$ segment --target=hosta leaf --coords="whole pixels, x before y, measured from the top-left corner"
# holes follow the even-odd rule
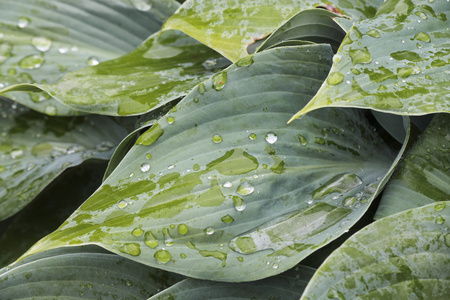
[[[207,300],[222,299],[235,299],[274,300],[297,300],[302,294],[308,282],[314,273],[315,269],[306,266],[298,265],[294,269],[274,277],[252,282],[244,283],[230,283],[207,281],[191,279],[186,279],[155,295],[148,300],[172,299],[170,300],[185,299]]]
[[[303,40],[318,43],[327,43],[331,45],[334,51],[337,51],[340,44],[346,33],[332,18],[339,16],[325,9],[309,9],[302,11],[293,17],[275,31],[271,36],[267,38],[258,50],[261,51],[283,41],[296,40]]]
[[[35,255],[11,267],[0,269],[0,293],[3,300],[28,299],[142,299],[146,299],[159,291],[172,285],[181,280],[180,276],[152,268],[104,251],[95,247],[64,248],[49,251]]]
[[[50,117],[30,110],[9,100],[0,100],[0,204],[2,208],[0,212],[0,220],[5,218],[17,212],[27,204],[47,185],[57,176],[68,167],[77,165],[88,159],[99,159],[106,160],[110,158],[114,148],[127,133],[110,118],[98,116],[76,117]]]
[[[81,0],[77,1],[63,0],[49,0],[44,2],[36,0],[13,1],[1,0],[0,5],[0,91],[2,94],[2,88],[21,83],[54,83],[65,73],[92,65],[121,56],[134,49],[151,34],[159,30],[162,24],[176,9],[179,5],[175,0],[157,1],[151,8],[142,1],[110,0]],[[51,115],[72,115],[78,113],[54,100],[47,93],[24,93],[30,87],[25,86],[16,90],[21,91],[6,94],[12,99],[41,112]]]
[[[327,1],[328,5],[322,5],[306,0],[258,0],[254,1],[236,0],[213,0],[209,1],[193,0],[187,0],[164,25],[162,29],[177,29],[191,36],[225,56],[233,62],[248,55],[247,47],[257,40],[265,37],[293,16],[302,10],[317,7],[324,7],[331,10],[337,10],[356,19],[374,16],[377,8],[384,2],[379,0],[349,2],[344,0]]]
[[[446,1],[434,1],[426,3],[418,0],[389,0],[381,7],[375,18],[356,23],[348,33],[335,57],[333,66],[327,79],[313,99],[295,115],[293,119],[305,114],[310,111],[323,107],[349,107],[368,108],[379,111],[404,115],[421,115],[437,112],[450,112],[449,90],[448,86],[450,51],[449,13],[450,7]]]
[[[308,254],[342,234],[359,219],[382,185],[384,176],[390,172],[395,156],[364,118],[361,111],[329,109],[319,112],[291,125],[285,124],[295,106],[305,104],[316,91],[329,70],[332,53],[330,45],[301,46],[267,50],[244,59],[198,86],[170,112],[137,140],[136,144],[98,190],[56,231],[33,246],[31,253],[54,247],[92,243],[147,264],[193,277],[225,281],[250,281],[274,275],[293,267]]]
[[[209,48],[180,32],[170,31],[155,33],[135,50],[119,58],[66,74],[63,78],[53,84],[39,84],[31,85],[36,89],[42,89],[64,104],[78,110],[92,113],[123,116],[130,115],[142,114],[161,106],[172,100],[184,95],[198,83],[212,76],[214,72],[229,65],[228,61]],[[18,90],[30,88],[30,85],[17,85],[9,88],[9,90]]]
[[[335,251],[327,259],[319,268],[308,285],[301,299],[394,299],[447,299],[450,294],[450,234],[448,230],[450,223],[450,202],[447,201],[405,211],[382,219],[366,227],[354,235]]]
[[[408,153],[406,157],[401,163],[386,187],[375,218],[380,218],[405,210],[421,206],[438,201],[445,201],[450,199],[450,163],[449,159],[450,145],[450,116],[447,114],[438,114],[434,118],[426,130]]]

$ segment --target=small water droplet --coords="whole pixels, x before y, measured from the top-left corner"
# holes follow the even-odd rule
[[[128,203],[124,200],[120,200],[118,203],[118,207],[121,209],[125,209],[123,208],[127,207]]]
[[[178,230],[180,234],[185,235],[188,231],[188,226],[184,224],[179,224],[178,226]]]
[[[133,171],[132,174],[131,172],[129,176],[130,178],[134,176],[134,175]]]
[[[342,204],[346,207],[350,207],[357,202],[357,199],[354,197],[348,196],[350,197],[346,197],[343,201]]]
[[[253,193],[255,189],[254,188],[248,181],[244,181],[239,185],[237,189],[237,193],[238,193],[243,196],[249,195]]]
[[[307,141],[305,137],[299,134],[297,134],[297,136],[301,145],[305,146],[307,143]]]
[[[214,229],[212,227],[208,227],[205,229],[205,233],[208,235],[210,235],[214,234]]]
[[[334,72],[330,73],[327,79],[327,83],[330,85],[336,85],[342,82],[344,78],[344,75],[338,72]]]
[[[231,188],[232,187],[232,183],[230,181],[226,181],[228,182],[225,182],[222,186],[226,188]]]
[[[91,56],[93,57],[89,57],[87,61],[87,64],[90,66],[94,66],[99,64],[99,61],[97,57]]]
[[[373,29],[369,31],[366,34],[371,37],[375,38],[379,38],[380,37],[380,33],[377,30]]]
[[[42,52],[46,52],[47,51],[51,48],[52,42],[49,38],[45,37],[34,37],[32,40],[32,44],[34,45],[36,49]]]
[[[350,80],[346,80],[346,84],[350,84],[352,82]]]
[[[370,63],[372,59],[371,55],[367,49],[363,50],[364,49],[353,49],[349,50],[349,56],[351,57],[352,63],[353,65],[358,64],[365,64]]]
[[[228,224],[229,223],[233,222],[234,220],[234,218],[229,215],[225,215],[227,216],[223,216],[221,219],[221,221]]]
[[[274,144],[277,140],[277,135],[273,133],[267,133],[265,137],[266,141],[270,144]]]
[[[244,203],[243,199],[237,196],[233,196],[233,202],[236,210],[239,211],[243,211],[245,209],[246,205]]]
[[[186,258],[186,254],[185,253],[181,253],[180,256],[183,260],[184,259]]]
[[[138,228],[133,229],[132,234],[133,235],[137,237],[141,236],[144,232],[141,227],[136,227]]]
[[[169,229],[168,228],[164,228],[163,230],[164,240],[166,246],[170,247],[174,245],[174,241],[172,237],[171,237],[169,233]]]
[[[217,74],[212,78],[213,84],[213,88],[217,91],[219,91],[223,89],[226,83],[227,79],[227,73],[224,71]]]
[[[169,170],[172,170],[175,166],[176,165],[170,165],[170,167],[169,165],[167,169]]]
[[[20,28],[24,28],[28,26],[31,21],[28,17],[20,17],[18,21],[18,27]]]
[[[44,60],[41,56],[37,55],[29,55],[20,60],[18,64],[19,66],[20,67],[24,69],[35,69],[41,67],[41,66],[44,62]]]
[[[430,36],[426,33],[422,32],[420,32],[418,33],[414,36],[415,41],[416,40],[418,40],[423,42],[427,42],[427,43],[431,41],[431,40]]]
[[[307,199],[307,204],[310,205],[311,205],[315,202],[311,199],[309,199],[308,201]]]
[[[216,134],[217,135],[213,135],[212,140],[213,142],[217,144],[217,143],[221,143],[223,139],[222,138],[221,136]]]
[[[440,203],[436,205],[435,206],[435,210],[438,211],[439,211],[445,208],[446,206],[446,204],[444,203]]]
[[[238,258],[237,256],[237,260],[240,262],[243,262],[244,261],[243,257],[239,256]]]
[[[319,137],[315,137],[315,143],[322,145],[326,144],[325,143],[325,140],[323,138]]]
[[[51,116],[55,116],[57,112],[57,111],[56,107],[52,105],[49,105],[45,107],[44,111],[47,115]]]
[[[273,263],[273,268],[276,269],[280,266],[276,263],[274,265]]]
[[[12,151],[11,149],[10,155],[12,159],[18,159],[23,157],[24,155],[24,154],[23,150],[19,149],[13,149]]]
[[[164,250],[159,250],[155,252],[154,256],[157,260],[160,263],[164,264],[170,261],[171,257],[170,253],[168,251]]]
[[[144,241],[147,246],[153,249],[157,247],[159,243],[155,236],[154,235],[151,231],[147,231],[145,234],[145,238]]]
[[[203,83],[200,83],[198,86],[198,90],[200,94],[204,94],[206,91],[206,89]]]
[[[440,215],[436,217],[435,222],[436,224],[440,225],[444,223],[445,219]]]
[[[132,2],[137,9],[144,12],[149,11],[152,7],[151,2],[150,4],[148,0],[132,0]]]
[[[151,167],[150,164],[146,163],[143,163],[140,167],[141,171],[143,172],[147,172],[149,171]]]
[[[62,54],[67,53],[69,49],[66,47],[62,47],[58,49],[58,52]]]
[[[171,116],[168,116],[166,120],[168,124],[173,124],[175,122],[175,118]]]
[[[250,140],[256,140],[257,136],[255,133],[252,133],[248,136]]]

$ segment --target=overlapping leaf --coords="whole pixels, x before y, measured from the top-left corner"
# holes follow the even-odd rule
[[[154,300],[169,299],[173,300],[188,299],[204,300],[235,299],[274,300],[276,299],[289,300],[296,300],[300,298],[308,282],[314,273],[315,269],[306,266],[298,265],[293,269],[277,276],[253,282],[245,283],[229,283],[206,281],[191,279],[186,279],[153,296],[148,300]]]
[[[450,201],[431,204],[426,206],[409,210],[381,219],[358,232],[332,253],[317,271],[308,285],[301,299],[383,299],[447,299],[450,294],[450,234],[448,230],[450,223]]]
[[[9,100],[2,99],[0,103],[0,201],[1,208],[0,213],[0,220],[12,215],[27,204],[58,175],[68,167],[77,165],[88,159],[100,159],[105,160],[109,159],[115,147],[126,134],[125,130],[109,118],[100,116],[72,117],[50,117],[30,110]]]
[[[0,269],[0,294],[3,300],[32,299],[145,299],[170,286],[181,280],[181,276],[154,269],[91,246],[91,247],[66,248],[49,251],[35,255],[11,267]]]
[[[293,16],[302,10],[317,7],[321,7],[348,15],[356,19],[372,17],[383,1],[379,0],[349,2],[344,0],[327,1],[328,4],[320,4],[305,0],[259,0],[255,1],[233,0],[213,0],[209,1],[193,0],[187,0],[164,25],[162,29],[176,29],[182,31],[222,54],[233,62],[248,55],[247,47],[255,41],[265,37]]]
[[[450,116],[447,114],[437,114],[426,130],[415,144],[406,157],[401,163],[386,187],[375,218],[380,218],[405,210],[429,204],[438,201],[445,201],[450,199],[450,163],[449,159],[450,145]]]
[[[82,0],[78,1],[60,0],[49,0],[44,2],[36,0],[8,1],[1,0],[0,5],[0,94],[3,88],[16,84],[25,83],[54,83],[67,72],[97,64],[102,61],[115,58],[133,50],[152,33],[158,31],[163,23],[176,9],[179,5],[175,0],[158,1],[151,7],[141,0],[135,1],[116,0]],[[73,115],[79,113],[52,99],[47,93],[24,93],[31,89],[24,86],[16,92],[7,93],[7,97],[48,115]]]
[[[314,94],[328,72],[332,54],[331,48],[325,44],[301,47],[290,47],[268,50],[244,59],[200,85],[163,118],[139,138],[136,144],[98,190],[56,231],[33,246],[28,254],[56,247],[83,244],[96,244],[146,264],[194,277],[226,281],[250,281],[274,275],[293,267],[305,256],[342,234],[360,218],[383,185],[395,162],[395,155],[370,126],[361,111],[330,109],[309,115],[299,122],[287,126],[286,122],[295,107],[306,103]]]
[[[389,0],[381,7],[375,18],[356,23],[348,33],[334,59],[334,64],[327,79],[315,97],[292,118],[296,118],[310,111],[323,107],[351,107],[366,108],[403,115],[421,115],[437,112],[450,112],[449,89],[448,85],[450,52],[449,12],[450,7],[446,1],[432,1],[428,4],[418,0]]]

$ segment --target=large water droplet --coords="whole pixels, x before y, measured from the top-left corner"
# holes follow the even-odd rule
[[[51,116],[55,116],[57,112],[57,111],[56,107],[52,105],[47,105],[49,106],[46,106],[44,111],[47,115]]]
[[[24,69],[34,69],[38,68],[44,63],[44,59],[41,56],[37,55],[29,55],[20,60],[18,64],[19,66],[20,67]]]
[[[139,256],[141,252],[140,247],[141,246],[137,243],[127,243],[120,247],[118,248],[121,252],[129,254],[133,256]]]
[[[213,82],[213,88],[217,91],[219,91],[223,89],[226,83],[227,79],[227,73],[224,71],[217,74],[212,78]]]
[[[253,193],[255,188],[247,181],[244,181],[239,185],[237,189],[237,193],[238,193],[243,196],[249,195]]]
[[[164,250],[159,250],[155,252],[154,256],[157,260],[159,263],[163,263],[164,264],[170,261],[171,257],[170,253],[168,251]]]
[[[342,82],[344,77],[344,75],[338,72],[334,72],[330,73],[327,79],[327,83],[331,85],[336,85]]]
[[[32,44],[34,45],[36,49],[42,52],[46,52],[47,51],[51,48],[52,42],[49,38],[45,37],[34,37],[32,40]]]
[[[145,238],[144,241],[147,246],[154,249],[155,248],[157,247],[159,243],[155,236],[154,235],[151,231],[147,231],[145,234]]]
[[[150,168],[150,164],[146,163],[143,163],[140,167],[141,171],[143,172],[147,172],[149,171],[151,167]]]
[[[266,141],[270,144],[274,144],[277,140],[277,135],[273,133],[267,133],[265,137]]]
[[[305,137],[301,136],[303,135],[298,134],[297,136],[301,145],[306,145],[307,141],[306,141]]]
[[[249,136],[249,139],[252,140],[256,140],[257,136],[255,133],[251,133]]]
[[[144,232],[141,227],[136,227],[138,228],[133,229],[132,234],[137,237],[141,236]]]
[[[188,226],[184,224],[179,224],[178,226],[178,230],[180,234],[185,235],[188,231]]]

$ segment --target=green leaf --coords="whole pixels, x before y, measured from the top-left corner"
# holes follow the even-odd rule
[[[33,84],[34,87],[45,91],[62,103],[75,109],[87,112],[100,114],[126,116],[146,113],[184,95],[197,84],[213,75],[217,70],[229,65],[229,62],[214,51],[180,32],[170,31],[155,33],[134,51],[117,59],[104,62],[100,64],[69,73],[54,84]],[[27,89],[31,85],[16,85],[4,90],[16,90]]]
[[[261,51],[283,41],[296,40],[302,40],[317,43],[327,43],[331,45],[334,51],[337,51],[340,44],[346,33],[332,18],[339,16],[325,9],[309,9],[302,11],[293,17],[275,31],[272,35],[267,38],[258,50]]]
[[[27,83],[35,83],[40,84],[57,82],[65,73],[119,57],[134,49],[151,34],[159,30],[163,22],[175,11],[179,4],[174,0],[158,1],[150,8],[143,5],[144,1],[108,0],[81,0],[77,1],[63,0],[48,0],[44,2],[37,0],[28,0],[18,1],[0,0],[0,93],[6,92],[8,87],[16,84]],[[23,93],[29,91],[30,87],[25,86],[5,95],[22,104],[49,115],[70,115],[79,114],[75,109],[67,107],[54,100],[47,93]]]
[[[374,15],[378,6],[384,2],[380,0],[364,1],[354,1],[350,3],[345,0],[340,0],[327,1],[330,5],[321,5],[305,0],[281,0],[277,1],[267,0],[248,1],[242,0],[213,0],[209,1],[187,0],[164,25],[162,29],[177,29],[191,36],[220,53],[234,62],[248,55],[247,47],[259,39],[263,38],[278,28],[282,24],[302,10],[320,6],[332,10],[338,9],[341,13],[357,18],[366,18]]]
[[[23,253],[39,240],[59,227],[101,184],[101,178],[105,170],[106,165],[106,161],[94,161],[90,160],[74,168],[69,168],[48,185],[31,203],[17,214],[11,218],[12,220],[7,226],[4,232],[0,229],[0,268],[14,262]],[[9,221],[8,219],[1,222],[0,227]]]
[[[88,247],[64,248],[49,251],[35,255],[11,267],[0,269],[0,293],[5,300],[26,299],[145,299],[170,286],[182,279],[180,276],[154,269],[110,253],[96,247]]]
[[[169,299],[173,300],[182,299],[210,300],[219,299],[248,299],[261,300],[265,299],[270,300],[278,299],[289,300],[289,299],[296,300],[301,296],[308,282],[314,273],[315,269],[305,266],[298,265],[293,269],[277,276],[257,281],[245,283],[229,283],[206,281],[191,279],[186,279],[155,295],[148,300],[154,300]]]
[[[450,116],[447,114],[438,114],[434,118],[426,130],[408,153],[395,172],[392,178],[387,185],[385,190],[375,218],[380,218],[405,210],[429,204],[438,201],[445,201],[450,199],[450,162],[449,158],[450,146]]]
[[[404,115],[421,115],[438,112],[450,112],[450,104],[448,92],[448,86],[450,51],[450,35],[447,15],[450,11],[450,7],[446,1],[434,1],[427,3],[417,0],[390,0],[381,7],[375,18],[356,23],[348,33],[335,57],[333,66],[328,77],[315,97],[290,120],[297,118],[313,110],[324,107],[347,107],[368,108],[379,111]]]
[[[317,90],[329,70],[332,53],[330,45],[278,48],[262,52],[244,59],[197,87],[170,112],[137,140],[136,144],[98,190],[56,231],[33,246],[28,254],[56,247],[92,243],[149,265],[198,278],[226,281],[250,281],[278,274],[294,266],[304,257],[342,234],[362,216],[396,163],[395,156],[358,110],[328,109],[290,125],[285,124],[295,107],[306,103]]]
[[[10,216],[21,209],[26,205],[56,177],[68,167],[75,166],[88,159],[95,159],[108,160],[112,154],[113,149],[127,133],[110,118],[99,116],[73,117],[50,117],[30,110],[9,100],[0,100],[0,204],[2,208],[0,212],[0,220]]]
[[[319,268],[308,285],[301,299],[392,299],[447,299],[450,292],[450,235],[448,228],[450,224],[450,201],[436,203],[402,212],[382,219],[366,227],[354,235],[332,254],[328,258]]]

